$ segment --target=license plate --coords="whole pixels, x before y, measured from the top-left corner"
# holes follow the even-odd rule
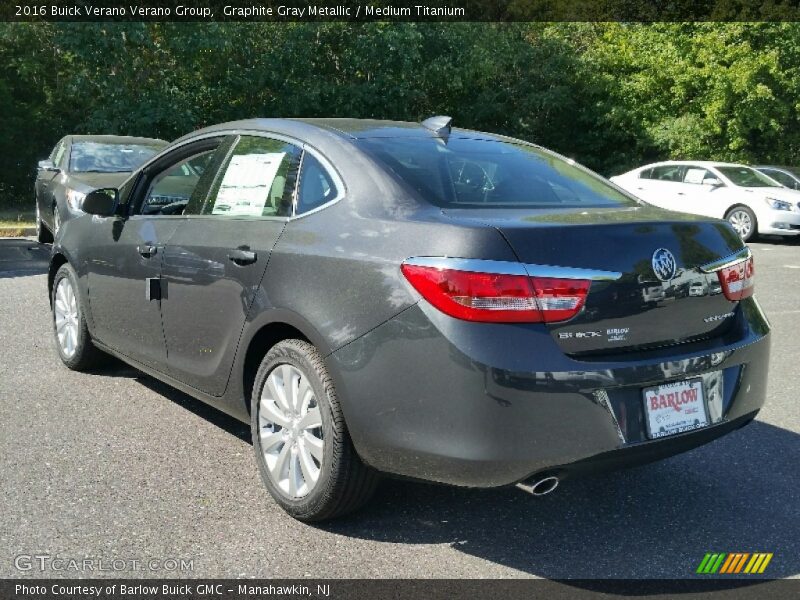
[[[660,438],[708,426],[708,418],[701,379],[692,379],[643,389],[648,434],[651,439]]]

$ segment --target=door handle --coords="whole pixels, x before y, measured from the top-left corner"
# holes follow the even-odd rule
[[[153,256],[153,255],[157,253],[158,247],[154,245],[141,245],[136,248],[138,252],[142,257],[149,258]]]
[[[228,252],[228,258],[236,265],[243,266],[257,262],[257,253],[246,248],[238,248]]]
[[[677,192],[677,195],[683,196],[686,194],[683,192]]]

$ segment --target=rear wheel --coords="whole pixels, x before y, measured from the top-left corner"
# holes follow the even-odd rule
[[[84,311],[78,290],[77,276],[69,264],[63,264],[54,277],[52,297],[53,324],[56,344],[61,360],[69,369],[83,371],[102,365],[106,355],[93,345],[87,326]]]
[[[36,235],[38,243],[49,243],[53,241],[53,236],[43,223],[41,219],[40,211],[39,206],[37,201],[36,206]]]
[[[757,233],[757,222],[756,217],[752,210],[744,206],[736,206],[726,214],[726,218],[742,239],[743,241],[747,241],[755,237]]]
[[[358,509],[370,499],[377,482],[377,474],[361,462],[349,437],[333,384],[319,352],[309,343],[301,340],[285,340],[274,346],[263,359],[255,379],[251,403],[251,422],[253,444],[261,477],[270,493],[279,505],[293,517],[303,521],[319,521],[333,518]]]

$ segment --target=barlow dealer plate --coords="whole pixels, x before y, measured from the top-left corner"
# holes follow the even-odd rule
[[[643,389],[648,433],[650,438],[660,438],[708,426],[708,418],[701,379],[697,378]]]

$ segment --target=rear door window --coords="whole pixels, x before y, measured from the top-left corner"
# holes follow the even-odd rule
[[[673,182],[682,182],[684,179],[684,175],[686,167],[682,165],[664,165],[660,166],[654,167],[649,171],[648,179]]]
[[[295,189],[302,150],[293,144],[272,138],[252,136],[241,136],[217,176],[202,214],[244,217],[289,217],[292,213]]]

